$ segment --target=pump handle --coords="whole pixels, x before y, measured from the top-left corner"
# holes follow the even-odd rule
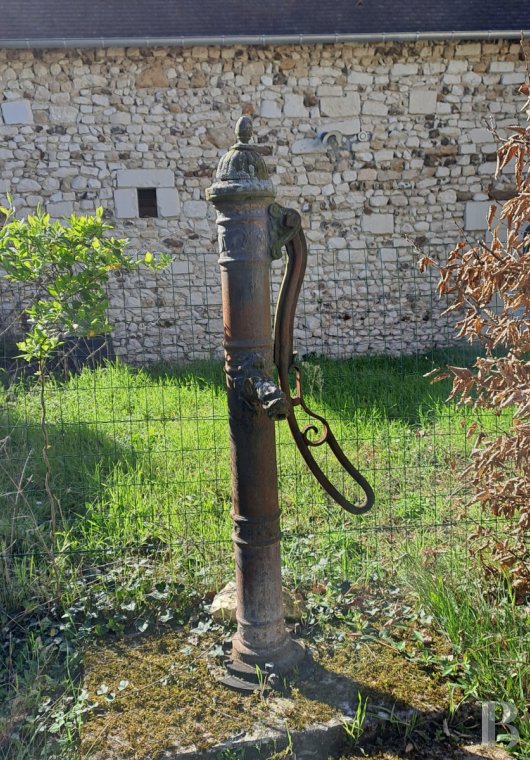
[[[307,245],[301,226],[300,214],[290,209],[282,209],[281,225],[283,229],[283,234],[278,235],[285,247],[287,255],[286,269],[281,286],[276,309],[274,328],[274,362],[277,369],[280,388],[290,400],[293,407],[287,417],[288,424],[297,446],[310,470],[325,490],[339,505],[352,514],[363,514],[371,509],[375,500],[373,489],[365,478],[354,466],[347,457],[333,434],[327,420],[309,409],[304,400],[300,367],[295,363],[296,355],[293,351],[293,337],[295,312],[306,268],[307,258]],[[342,467],[361,488],[365,496],[364,504],[354,504],[333,485],[314,457],[311,448],[327,444]],[[301,407],[305,413],[318,423],[311,423],[300,429],[294,411],[295,406]],[[296,395],[291,397],[289,378],[290,371],[295,371]],[[273,203],[270,209],[271,218],[278,220],[278,205]]]

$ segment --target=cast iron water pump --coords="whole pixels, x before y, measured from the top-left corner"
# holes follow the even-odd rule
[[[255,688],[257,667],[280,674],[289,672],[304,658],[305,648],[290,637],[285,625],[281,585],[280,532],[274,421],[286,419],[299,450],[310,469],[327,492],[345,509],[354,514],[363,514],[374,505],[373,489],[344,454],[325,419],[311,411],[304,402],[300,371],[295,362],[293,339],[295,310],[306,267],[307,249],[298,212],[274,204],[275,192],[264,161],[257,147],[249,144],[253,131],[250,117],[241,117],[236,126],[236,142],[220,160],[214,184],[207,190],[207,197],[216,207],[222,286],[225,361],[229,414],[237,601],[237,631],[233,637],[226,684],[241,688]],[[327,445],[343,468],[364,491],[365,501],[358,505],[348,500],[328,478],[313,455],[313,448]],[[281,257],[284,246],[287,254],[287,263],[276,309],[273,345],[270,315],[270,261]],[[300,429],[294,411],[297,406],[316,421]],[[289,372],[295,372],[296,392],[291,396]],[[278,385],[272,379],[273,362],[278,372]]]

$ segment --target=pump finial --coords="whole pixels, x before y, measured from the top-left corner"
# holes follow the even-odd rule
[[[214,199],[221,196],[225,198],[232,195],[242,193],[247,197],[266,197],[272,200],[275,194],[273,184],[269,177],[268,171],[263,157],[260,152],[260,146],[253,143],[249,144],[253,133],[252,119],[246,115],[238,119],[235,129],[236,141],[221,158],[217,170],[214,184],[206,190],[207,198],[215,203]]]
[[[236,137],[238,142],[246,144],[249,143],[253,133],[252,122],[251,118],[248,116],[241,116],[236,125],[235,131]]]

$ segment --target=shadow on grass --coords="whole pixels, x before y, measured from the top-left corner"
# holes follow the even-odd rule
[[[95,425],[65,421],[61,423],[48,422],[46,426],[49,444],[47,450],[50,467],[49,484],[52,492],[56,494],[65,518],[82,515],[86,503],[94,501],[100,496],[105,478],[119,461],[126,466],[134,466],[136,455],[132,446],[98,430]],[[45,480],[46,468],[43,454],[44,435],[39,421],[25,419],[11,410],[0,418],[0,434],[8,447],[8,454],[1,463],[0,470],[6,483],[5,492],[11,491],[15,483],[20,483],[26,498],[36,505],[46,498]]]
[[[11,408],[0,416],[0,436],[2,447],[0,453],[0,490],[3,506],[0,516],[0,575],[5,577],[0,599],[6,610],[14,612],[27,605],[32,606],[38,598],[44,600],[50,591],[46,577],[51,578],[51,557],[64,550],[69,556],[68,563],[71,567],[93,562],[98,549],[110,548],[83,546],[74,536],[79,535],[92,505],[103,504],[107,478],[120,462],[124,468],[134,466],[135,454],[132,448],[88,426],[71,423],[51,423],[47,425],[49,444],[47,451],[50,467],[48,478],[49,488],[57,501],[55,510],[56,541],[51,540],[52,511],[46,487],[46,468],[43,455],[44,437],[39,421],[26,419]]]
[[[400,357],[378,356],[357,357],[343,360],[329,359],[322,357],[311,357],[302,366],[305,371],[304,387],[338,415],[343,414],[350,416],[359,411],[375,412],[382,418],[402,420],[413,425],[420,424],[423,416],[447,399],[451,388],[451,380],[433,383],[425,375],[438,367],[442,369],[448,364],[471,366],[477,354],[461,349],[452,349],[423,356],[418,355]]]
[[[302,678],[296,679],[296,689],[306,699],[314,703],[316,712],[323,703],[341,712],[345,715],[345,723],[323,736],[327,743],[323,749],[346,756],[357,756],[354,751],[359,749],[359,756],[369,756],[382,752],[392,752],[397,757],[410,757],[411,749],[432,748],[433,742],[437,742],[440,754],[422,755],[422,757],[452,757],[450,750],[456,743],[447,739],[447,724],[456,723],[459,729],[477,735],[480,717],[479,711],[468,705],[455,716],[450,715],[448,689],[436,681],[426,672],[394,651],[375,645],[367,658],[360,658],[357,652],[348,663],[347,647],[343,647],[341,663],[337,667],[337,648],[330,658],[312,664]],[[303,743],[314,742],[315,737],[301,731],[293,739],[294,750],[304,750]]]
[[[471,366],[478,353],[464,346],[438,350],[429,354],[394,357],[382,355],[360,356],[344,359],[334,359],[310,355],[297,359],[302,368],[304,393],[315,398],[325,406],[341,414],[352,415],[357,411],[376,412],[387,419],[400,419],[411,424],[419,424],[423,411],[428,410],[445,401],[450,392],[451,384],[449,380],[433,384],[425,375],[438,367],[442,369],[447,365]],[[219,390],[225,388],[225,382],[222,361],[195,361],[185,365],[161,363],[142,369],[148,376],[154,379],[169,377],[182,380],[190,379]]]
[[[166,377],[181,381],[193,380],[199,384],[220,390],[226,388],[226,382],[222,360],[197,360],[186,363],[170,362],[162,361],[142,368],[141,371],[154,380],[162,379]],[[131,371],[136,371],[133,367]]]

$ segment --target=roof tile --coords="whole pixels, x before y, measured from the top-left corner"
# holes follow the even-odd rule
[[[125,38],[190,37],[267,35],[389,34],[403,32],[419,32],[516,31],[530,28],[530,0],[437,0],[337,0],[325,3],[320,0],[284,0],[277,2],[258,0],[222,0],[175,0],[44,0],[0,0],[0,40],[78,38]]]

